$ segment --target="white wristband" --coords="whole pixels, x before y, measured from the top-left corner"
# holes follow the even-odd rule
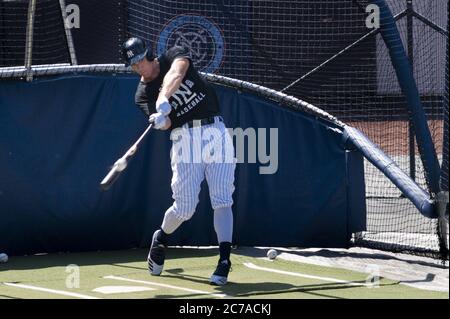
[[[168,99],[164,97],[164,98],[158,100],[158,102],[156,106],[156,110],[157,112],[162,114],[165,116],[169,115],[172,109],[170,104],[169,103]]]

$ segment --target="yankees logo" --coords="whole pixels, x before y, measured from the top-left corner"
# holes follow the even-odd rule
[[[130,50],[128,50],[127,53],[128,58],[132,58],[134,55],[134,53]]]

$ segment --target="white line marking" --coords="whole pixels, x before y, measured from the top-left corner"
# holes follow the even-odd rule
[[[92,290],[94,292],[105,294],[111,294],[130,293],[148,291],[152,291],[156,290],[156,288],[137,286],[101,286],[103,287],[99,287]]]
[[[34,286],[21,284],[9,283],[4,283],[5,285],[20,288],[39,291],[55,294],[67,296],[74,297],[82,299],[102,299],[95,297],[81,294],[69,292],[60,290],[56,290],[50,289]]]
[[[226,294],[218,294],[212,293],[207,291],[197,290],[181,287],[165,284],[139,280],[130,279],[116,276],[106,276],[102,278],[109,279],[118,280],[131,282],[135,283],[139,283],[143,284],[156,286],[165,288],[169,288],[193,293],[209,295],[220,298],[222,298],[226,297]]]
[[[264,271],[293,276],[311,279],[315,279],[323,281],[340,283],[355,286],[369,286],[365,283],[357,283],[349,281],[337,279],[335,278],[324,277],[309,275],[299,273],[291,272],[280,270],[269,268],[262,267],[255,265],[252,263],[244,263],[244,267],[245,266],[252,269]]]

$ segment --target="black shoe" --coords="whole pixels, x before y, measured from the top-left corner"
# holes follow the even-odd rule
[[[153,235],[152,242],[147,259],[148,263],[148,269],[151,275],[159,276],[163,269],[165,257],[165,246],[157,240],[159,232],[162,231],[158,229]]]
[[[231,262],[228,260],[221,260],[223,261],[219,261],[219,262],[214,273],[213,274],[210,279],[210,284],[215,285],[221,286],[227,284],[227,278],[230,271],[231,266]]]

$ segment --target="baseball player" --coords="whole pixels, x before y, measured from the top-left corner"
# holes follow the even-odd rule
[[[197,205],[201,182],[206,178],[209,188],[211,203],[214,210],[214,228],[218,238],[220,257],[216,269],[210,279],[210,283],[216,285],[226,285],[231,265],[230,257],[233,227],[233,216],[231,208],[233,201],[235,160],[229,161],[195,161],[194,158],[206,158],[200,154],[194,154],[203,150],[193,147],[195,143],[205,144],[200,134],[195,134],[195,129],[204,132],[208,129],[213,129],[219,133],[214,143],[222,152],[234,154],[231,138],[219,113],[219,103],[214,89],[203,79],[195,68],[187,48],[174,46],[158,57],[153,56],[151,48],[138,38],[130,38],[123,45],[123,58],[141,78],[135,96],[135,102],[153,124],[155,129],[165,130],[170,129],[172,142],[171,157],[171,165],[173,174],[171,184],[174,202],[166,211],[160,228],[154,232],[148,258],[148,267],[151,275],[161,275],[165,258],[165,249],[170,235],[185,221],[192,217]],[[194,155],[182,158],[172,136],[176,129],[183,132],[178,135],[184,138],[184,146],[186,151],[186,139]]]

